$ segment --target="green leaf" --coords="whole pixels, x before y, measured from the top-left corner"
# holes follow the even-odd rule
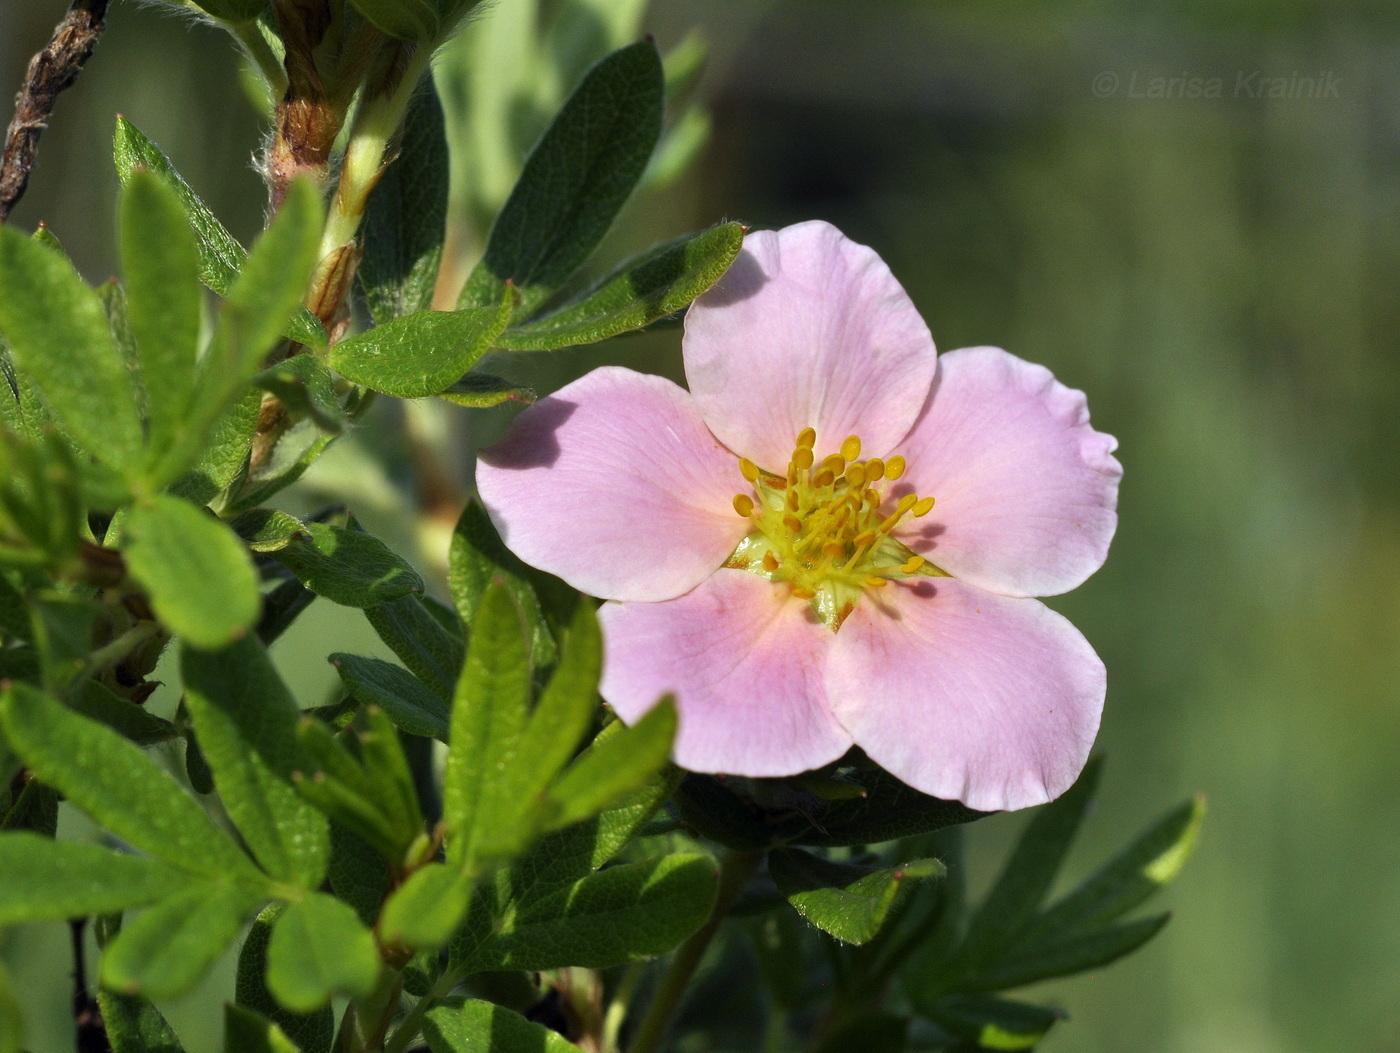
[[[490,408],[506,402],[519,402],[527,405],[532,403],[538,398],[532,388],[500,377],[474,371],[464,376],[439,394],[446,401],[469,408]]]
[[[372,319],[379,327],[396,318],[431,308],[445,234],[449,179],[447,147],[443,114],[431,74],[420,80],[405,115],[398,160],[389,166],[369,197],[362,225],[364,253],[358,273],[360,288]]]
[[[302,1053],[299,1048],[278,1024],[260,1014],[233,1004],[225,1004],[225,1053]]]
[[[675,736],[678,720],[673,699],[668,695],[633,726],[608,728],[559,778],[548,794],[559,803],[559,814],[552,820],[551,828],[562,827],[586,818],[618,798],[643,786],[666,766]]]
[[[716,895],[717,866],[709,856],[681,853],[610,867],[535,899],[512,901],[496,914],[491,934],[467,953],[460,966],[472,971],[491,969],[543,970],[567,965],[604,968],[655,956],[677,946],[707,919]]]
[[[946,801],[920,793],[878,768],[857,768],[848,775],[865,789],[862,797],[821,802],[807,814],[786,807],[781,814],[767,817],[766,822],[776,838],[791,844],[830,847],[877,843],[934,831],[948,826],[972,822],[989,814],[970,809],[956,801]]]
[[[450,708],[405,669],[382,660],[336,652],[329,658],[350,694],[363,705],[379,705],[398,727],[411,734],[426,736],[447,742]]]
[[[1105,965],[1136,950],[1157,934],[1172,916],[1166,913],[1084,933],[1075,933],[1055,943],[1025,950],[1013,948],[1000,959],[980,969],[960,982],[961,988],[971,991],[1003,990],[1020,987],[1045,979],[1072,974]]]
[[[193,465],[170,486],[170,492],[197,505],[206,504],[233,482],[245,468],[261,412],[261,393],[251,388],[214,423],[201,452]]]
[[[379,924],[380,937],[388,943],[415,949],[434,950],[447,943],[465,915],[472,898],[473,879],[471,874],[459,868],[438,863],[431,863],[416,870],[389,898],[384,907]]]
[[[309,522],[286,546],[271,552],[272,557],[298,577],[306,587],[337,604],[354,607],[370,607],[423,591],[424,583],[411,566],[388,549],[382,541],[359,529]]]
[[[23,1016],[21,1007],[6,969],[0,963],[0,1053],[23,1053],[22,1047],[24,1035]],[[116,1048],[114,1053],[127,1053],[124,1049]],[[158,1049],[153,1049],[153,1053],[165,1053]]]
[[[384,859],[371,844],[345,825],[332,821],[331,826],[331,855],[328,873],[330,887],[335,896],[351,905],[365,924],[373,925],[379,915],[381,906],[389,889],[389,875]]]
[[[127,181],[121,197],[120,227],[123,273],[126,283],[129,322],[145,387],[149,427],[148,444],[156,457],[170,448],[181,431],[194,391],[200,330],[202,293],[197,273],[198,262],[195,241],[180,200],[164,181],[146,171],[138,171]]]
[[[590,69],[534,148],[515,187],[492,227],[484,258],[470,276],[463,291],[462,304],[482,305],[498,303],[507,282],[512,282],[522,298],[518,316],[527,318],[586,261],[606,232],[643,173],[660,133],[664,91],[662,64],[654,43],[644,40],[612,53]]]
[[[529,634],[532,663],[537,666],[551,666],[558,658],[558,650],[533,587],[527,577],[527,568],[503,543],[484,509],[478,501],[470,500],[464,509],[455,527],[449,550],[448,582],[456,608],[464,624],[470,626],[489,585],[496,580],[503,585],[523,615]]]
[[[1193,850],[1204,818],[1205,798],[1199,795],[1167,814],[1120,853],[1033,921],[1017,939],[1018,946],[1026,948],[1048,945],[1061,939],[1065,934],[1097,928],[1116,920],[1151,896],[1178,874]]]
[[[268,0],[196,0],[195,6],[216,18],[231,22],[247,22],[255,18],[268,8]]]
[[[142,450],[143,436],[129,370],[110,330],[103,305],[66,259],[10,228],[0,229],[0,335],[7,340],[17,368],[34,384],[66,433],[90,455],[120,472],[133,473]]]
[[[350,0],[351,5],[368,21],[387,34],[401,39],[426,43],[434,41],[440,27],[438,16],[434,6],[425,0]]]
[[[427,397],[444,391],[470,369],[492,345],[509,320],[513,304],[512,289],[505,287],[493,302],[454,311],[423,310],[393,320],[337,343],[331,354],[331,365],[348,379],[371,389],[404,398]]]
[[[945,998],[929,1010],[931,1018],[954,1034],[976,1043],[979,1049],[999,1051],[1031,1050],[1064,1015],[1056,1010],[991,997],[974,995],[956,995]]]
[[[261,604],[256,573],[245,549],[226,525],[203,510],[175,497],[158,495],[147,503],[134,507],[128,519],[124,553],[131,576],[146,589],[158,618],[175,634],[196,646],[210,649],[223,647],[244,636],[257,620]]]
[[[631,259],[573,301],[524,324],[507,328],[495,342],[500,349],[515,351],[547,350],[600,341],[644,326],[681,309],[717,282],[741,250],[744,227],[733,221],[659,245]]]
[[[278,1004],[266,986],[267,959],[273,924],[286,908],[283,904],[271,904],[257,916],[239,954],[235,984],[235,1001],[239,1007],[249,1010],[274,1023],[305,1053],[330,1053],[335,1033],[335,1018],[330,1005],[306,1014],[291,1012]]]
[[[219,879],[245,882],[258,893],[266,889],[266,880],[232,841],[216,828],[199,804],[185,793],[170,775],[152,763],[140,749],[109,729],[76,714],[32,687],[15,683],[0,698],[0,723],[11,745],[37,777],[59,789],[69,801],[128,844],[185,871]]]
[[[464,661],[465,647],[460,637],[449,633],[429,611],[419,597],[410,595],[395,601],[365,609],[366,616],[381,639],[414,675],[445,701],[453,699],[456,682]]]
[[[534,833],[516,822],[518,802],[511,800],[499,775],[521,760],[516,756],[529,712],[531,686],[527,647],[519,612],[504,585],[489,586],[476,613],[471,642],[456,688],[451,717],[450,746],[445,766],[443,793],[443,821],[447,831],[446,850],[450,863],[469,868],[484,848],[506,854]]]
[[[180,655],[187,702],[204,757],[211,768],[225,808],[264,870],[276,879],[313,889],[324,879],[329,856],[329,831],[326,817],[298,794],[290,781],[291,772],[306,766],[296,730],[301,713],[259,641],[252,636],[220,652],[204,652],[185,646]]]
[[[262,897],[245,886],[211,883],[194,886],[159,903],[125,925],[103,955],[101,972],[103,985],[123,994],[141,994],[156,1000],[178,997],[192,989],[237,935],[249,913]]]
[[[813,1053],[903,1053],[907,1046],[908,1018],[881,1011],[860,1011],[847,1018],[813,1048]]]
[[[0,831],[30,831],[51,839],[56,836],[59,798],[54,788],[45,784],[33,777],[24,782],[23,788],[0,817]]]
[[[346,424],[345,413],[334,389],[334,382],[328,370],[314,355],[300,354],[284,360],[254,376],[251,382],[257,388],[275,395],[293,415],[309,417],[319,429],[331,434],[341,434]]]
[[[424,1021],[423,1032],[432,1053],[578,1053],[579,1048],[554,1031],[532,1022],[505,1007],[489,1002],[471,999],[460,1006],[440,1006],[429,1010]]]
[[[937,859],[921,859],[895,867],[882,869],[834,862],[797,849],[782,849],[769,854],[769,872],[779,890],[805,920],[838,939],[850,944],[863,944],[874,938],[889,917],[910,879],[941,877],[947,870]]]
[[[0,633],[20,640],[29,641],[31,634],[31,626],[23,596],[4,575],[0,573]],[[1,399],[4,391],[0,391]]]
[[[284,512],[267,508],[257,508],[242,513],[228,523],[252,552],[263,554],[274,552],[284,548],[304,533],[305,527],[300,520]]]
[[[1101,770],[1101,763],[1096,759],[1091,761],[1074,785],[1057,799],[1039,809],[1025,829],[997,881],[971,919],[956,961],[965,967],[974,967],[995,957],[1016,938],[1017,934],[1031,919],[1048,892],[1093,797]]]
[[[74,842],[58,842],[26,831],[0,834],[0,926],[40,920],[58,920],[119,911],[152,903],[185,887],[191,881],[189,875],[152,860],[122,854],[97,845]]]
[[[257,627],[257,634],[264,644],[270,646],[315,600],[315,595],[293,578],[281,583],[265,595],[263,613]]]
[[[147,169],[163,180],[178,196],[195,235],[198,252],[200,281],[219,295],[228,295],[248,254],[197,196],[174,168],[167,156],[150,140],[125,118],[118,114],[114,138],[114,157],[119,178],[124,186],[138,170]],[[293,316],[287,333],[293,340],[323,351],[328,345],[328,339],[318,320],[302,307]]]
[[[144,998],[120,994],[104,989],[97,994],[103,1024],[113,1053],[185,1053],[177,1036],[156,1007]]]
[[[95,680],[86,680],[81,685],[76,696],[70,700],[70,705],[76,712],[104,724],[138,745],[151,745],[178,737],[179,731],[172,723],[154,715],[142,706],[119,696]]]
[[[731,848],[747,851],[769,847],[776,842],[761,813],[719,780],[711,776],[687,773],[677,788],[675,803],[680,816],[701,835]]]
[[[325,894],[313,893],[302,901],[290,904],[275,923],[267,953],[267,985],[279,1002],[291,1011],[304,1013],[326,1006],[335,995],[362,997],[373,989],[381,967],[374,938],[349,905]]]

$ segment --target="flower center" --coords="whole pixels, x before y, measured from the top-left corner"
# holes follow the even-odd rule
[[[743,457],[739,468],[753,490],[734,497],[735,512],[750,520],[754,530],[741,542],[724,566],[756,572],[774,581],[789,582],[794,596],[810,601],[815,614],[835,633],[866,590],[884,587],[890,579],[944,573],[890,535],[905,516],[923,517],[934,507],[934,498],[905,493],[889,505],[886,490],[905,473],[905,460],[900,456],[860,460],[861,440],[855,434],[846,438],[839,451],[816,464],[814,457],[815,430],[807,427],[798,437],[785,477],[767,472]]]

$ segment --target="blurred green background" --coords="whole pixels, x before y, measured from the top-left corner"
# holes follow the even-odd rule
[[[1400,1052],[1400,297],[1400,4],[1296,0],[1074,0],[1048,4],[711,0],[654,0],[644,21],[665,50],[698,25],[712,48],[700,90],[712,114],[712,142],[687,177],[632,204],[612,253],[729,217],[765,227],[824,217],[882,253],[926,317],[941,348],[998,343],[1088,392],[1096,426],[1119,436],[1125,472],[1119,533],[1106,568],[1057,604],[1102,652],[1111,674],[1101,745],[1109,760],[1103,792],[1066,877],[1085,870],[1165,808],[1197,789],[1210,795],[1210,815],[1196,856],[1168,895],[1177,917],[1146,951],[1097,975],[1045,984],[1032,997],[1066,1006],[1072,1018],[1043,1045],[1047,1053]],[[108,155],[113,112],[122,111],[153,137],[236,234],[248,241],[261,224],[264,197],[250,163],[261,129],[224,36],[154,5],[117,0],[107,36],[79,84],[61,99],[16,225],[48,221],[91,280],[112,274],[115,179]],[[407,545],[414,535],[396,485],[408,471],[401,448],[362,437],[309,482],[308,492],[353,482],[352,503],[376,528]],[[59,985],[32,1013],[34,1053],[67,1052],[62,931],[20,929],[3,949],[19,983]],[[280,646],[279,658],[309,705],[331,686],[324,653],[372,646],[356,614],[315,608],[316,618]],[[679,334],[672,332],[514,365],[545,388],[606,360],[677,375]],[[59,0],[0,4],[0,90],[8,91],[66,6]],[[1023,818],[1006,815],[972,828],[974,881],[983,880]],[[213,1020],[193,1003],[171,1008],[177,1026]],[[469,425],[479,440],[501,427],[489,414]],[[394,434],[392,409],[368,434]],[[419,424],[468,430],[460,419]],[[363,468],[371,446],[383,471]]]

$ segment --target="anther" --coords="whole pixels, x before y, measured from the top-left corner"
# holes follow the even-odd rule
[[[865,489],[864,496],[865,503],[869,505],[873,508],[878,508],[882,500],[881,496],[875,489]]]
[[[764,554],[762,561],[763,566],[771,573],[779,570],[780,562],[776,556],[771,550]]]
[[[847,437],[841,445],[840,450],[841,454],[847,462],[855,461],[859,456],[861,449],[861,441],[858,436],[853,434]]]
[[[918,501],[917,496],[912,494],[905,494],[899,501],[897,507],[897,511],[902,514],[906,513],[912,509]]]
[[[858,548],[862,548],[868,546],[874,541],[876,536],[874,532],[867,529],[857,534],[853,539],[853,544]]]
[[[838,541],[833,540],[825,542],[822,546],[822,553],[834,559],[845,555],[845,545]]]
[[[870,587],[882,587],[888,585],[888,580],[884,578],[871,576],[865,579],[864,584]]]
[[[846,470],[845,477],[850,487],[854,490],[859,490],[863,488],[866,478],[866,466],[860,463],[856,463],[849,466]]]
[[[846,466],[846,460],[839,454],[832,454],[823,459],[822,466],[823,468],[831,471],[834,475],[840,475],[844,470]]]
[[[788,513],[783,516],[783,522],[792,534],[800,534],[802,527],[802,522],[795,515]]]
[[[814,460],[814,456],[811,449],[805,446],[799,446],[794,452],[792,460],[793,464],[800,469],[806,469],[811,467]]]
[[[758,468],[755,463],[746,458],[741,457],[739,463],[740,470],[743,477],[752,484],[757,481],[760,473]]]
[[[915,517],[922,517],[934,508],[935,498],[931,497],[925,497],[917,502],[913,507],[913,513]]]
[[[793,489],[787,491],[785,502],[790,511],[796,512],[799,508],[800,500],[797,490]]]
[[[873,483],[884,477],[886,469],[886,464],[881,458],[872,458],[866,464],[866,471],[867,483]]]
[[[790,464],[787,475],[787,485],[789,488],[798,486],[798,469],[796,464]]]
[[[888,460],[885,464],[885,477],[890,480],[897,480],[904,474],[906,463],[904,456],[896,455]]]
[[[814,590],[796,585],[792,590],[792,594],[796,597],[802,599],[810,599],[814,598],[816,594]]]
[[[828,469],[822,469],[813,480],[813,485],[818,488],[823,488],[832,485],[835,479],[833,472]]]
[[[816,437],[816,432],[814,428],[808,427],[803,430],[797,438],[796,446],[800,448],[805,448],[809,450],[815,445]]]
[[[926,561],[924,557],[918,555],[914,555],[902,565],[900,569],[907,574],[912,574],[917,572],[922,568]]]
[[[750,496],[743,494],[739,494],[734,497],[733,502],[733,506],[736,512],[741,516],[747,518],[752,515],[754,508],[754,502]]]
[[[904,513],[896,512],[884,520],[877,529],[881,534],[889,534],[894,528],[902,517]]]

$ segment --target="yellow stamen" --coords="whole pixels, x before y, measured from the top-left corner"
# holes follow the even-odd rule
[[[857,534],[853,539],[853,544],[859,548],[865,547],[869,545],[874,541],[876,536],[874,532],[867,529]]]
[[[878,528],[879,533],[888,535],[891,532],[903,516],[903,513],[896,512],[884,520]]]
[[[753,499],[747,495],[739,494],[734,497],[733,502],[733,506],[736,512],[741,516],[747,518],[751,516],[755,507]]]
[[[860,490],[864,485],[866,478],[866,466],[860,463],[856,463],[849,466],[846,470],[845,477],[850,487],[854,490]]]
[[[912,494],[906,494],[899,501],[897,507],[897,511],[902,514],[907,512],[915,506],[918,500],[917,496]]]
[[[884,578],[871,576],[865,579],[864,584],[870,587],[883,587],[888,584],[888,580]]]
[[[861,441],[858,436],[853,434],[847,437],[843,442],[840,448],[841,454],[848,463],[855,460],[859,457],[861,449]]]
[[[831,486],[834,482],[835,478],[833,472],[828,469],[824,469],[817,474],[813,480],[813,485],[818,488],[823,488]]]
[[[798,448],[805,448],[809,450],[815,445],[816,437],[816,432],[814,428],[808,427],[803,430],[798,436],[796,444]]]
[[[885,477],[891,481],[899,479],[904,473],[906,465],[905,457],[897,455],[888,460],[885,464]]]
[[[927,514],[934,506],[936,499],[930,496],[917,501],[913,506],[913,513],[915,517],[921,517]]]
[[[864,493],[864,501],[872,508],[878,508],[881,503],[882,499],[881,495],[874,489],[867,489]]]
[[[845,555],[845,545],[838,541],[826,541],[822,546],[822,552],[833,559],[841,557]]]
[[[866,463],[867,483],[873,483],[878,481],[885,476],[886,464],[881,458],[872,458]]]
[[[797,490],[793,489],[787,491],[785,502],[790,511],[796,512],[800,505],[800,499]]]
[[[762,561],[763,566],[770,572],[776,572],[779,568],[780,562],[773,552],[769,551],[764,554]]]
[[[833,454],[826,457],[822,462],[822,467],[830,471],[835,475],[840,475],[844,470],[846,466],[846,460],[839,454]]]
[[[810,600],[815,597],[816,593],[812,589],[800,586],[795,586],[792,590],[792,594],[797,598]]]
[[[924,557],[918,555],[914,555],[902,565],[900,569],[907,574],[912,574],[917,572],[922,568],[926,561]]]
[[[800,469],[806,469],[811,467],[813,463],[814,457],[811,449],[804,446],[799,446],[793,453],[792,463]]]
[[[790,513],[784,515],[782,521],[792,534],[796,535],[801,533],[802,529],[802,522],[794,515]]]
[[[747,482],[753,483],[758,480],[760,473],[758,468],[755,463],[746,458],[740,458],[739,464],[741,473]]]

